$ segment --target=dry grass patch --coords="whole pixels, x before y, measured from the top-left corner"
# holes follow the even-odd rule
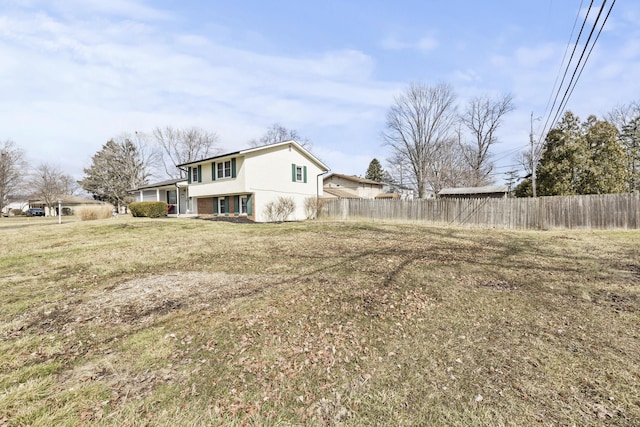
[[[99,206],[81,206],[76,209],[75,214],[79,219],[83,221],[103,219],[107,219],[112,217],[114,208],[112,205],[101,205]]]
[[[253,225],[172,219],[118,219],[4,231],[15,240],[11,250],[1,247],[0,310],[0,423],[11,425],[390,425],[640,425],[639,381],[640,255],[639,232],[520,232],[439,228],[405,225],[318,222]]]

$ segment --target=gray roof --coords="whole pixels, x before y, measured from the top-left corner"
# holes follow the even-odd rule
[[[348,190],[343,188],[329,187],[324,187],[323,192],[336,197],[339,198],[356,199],[360,199],[361,197]]]
[[[478,194],[501,193],[508,193],[508,186],[504,185],[498,186],[489,186],[477,187],[455,188],[445,188],[441,190],[438,194],[443,195],[450,195],[461,194],[459,195],[468,194]]]
[[[333,173],[323,178],[323,181],[329,181],[332,177],[336,177],[340,178],[354,182],[374,185],[381,186],[384,184],[381,182],[359,177],[354,175],[349,175]]]
[[[187,182],[187,178],[180,178],[178,179],[172,179],[154,183],[148,184],[143,185],[136,188],[137,189],[129,190],[132,191],[154,188],[164,187],[174,185],[180,182]]]

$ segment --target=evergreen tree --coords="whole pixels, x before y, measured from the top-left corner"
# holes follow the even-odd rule
[[[640,116],[637,116],[627,124],[623,126],[620,138],[625,150],[626,160],[628,172],[628,187],[629,191],[636,191],[640,190]]]
[[[384,171],[379,161],[375,157],[370,163],[367,170],[365,177],[367,179],[374,180],[372,181],[382,182],[384,175]]]
[[[125,205],[132,199],[128,191],[147,183],[148,176],[147,167],[139,151],[130,139],[126,138],[117,142],[111,138],[92,158],[92,165],[84,170],[85,178],[78,182],[83,189],[93,195],[95,199],[109,202],[117,206]]]
[[[532,182],[531,178],[526,178],[517,185],[513,191],[513,195],[516,197],[532,197],[533,195]]]
[[[537,169],[539,195],[557,195],[600,194],[621,192],[625,190],[627,175],[624,159],[624,150],[618,139],[616,127],[605,121],[599,121],[592,115],[585,123],[581,124],[579,118],[568,111],[559,124],[548,133],[545,143],[545,149]]]
[[[619,141],[617,128],[609,122],[597,120],[595,116],[590,116],[584,126],[584,136],[588,155],[587,160],[587,166],[582,175],[579,190],[579,194],[605,194],[625,192],[627,187],[627,172],[624,149]]]

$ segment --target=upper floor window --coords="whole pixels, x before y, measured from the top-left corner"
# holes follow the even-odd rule
[[[198,168],[196,167],[194,167],[192,168],[191,169],[192,176],[191,181],[194,182],[198,182]]]
[[[218,179],[225,178],[230,178],[232,175],[232,164],[231,160],[227,160],[229,161],[220,162],[216,164],[217,170],[217,177]]]
[[[302,182],[306,183],[307,181],[307,167],[294,164],[292,164],[292,181],[295,182]]]

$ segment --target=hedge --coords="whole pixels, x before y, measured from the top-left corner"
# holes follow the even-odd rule
[[[155,218],[165,216],[167,216],[168,212],[168,206],[166,202],[158,201],[160,202],[152,202],[134,202],[129,204],[129,210],[134,217],[144,217]]]

